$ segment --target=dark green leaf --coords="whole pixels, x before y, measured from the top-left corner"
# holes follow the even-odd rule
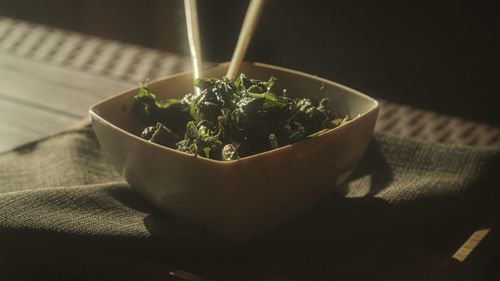
[[[174,148],[175,148],[176,141],[177,142],[181,140],[181,138],[168,128],[160,123],[156,123],[155,130],[151,136],[150,141],[159,144],[169,147]]]
[[[277,78],[272,77],[267,81],[249,78],[242,73],[236,80],[208,78],[195,79],[194,85],[200,89],[199,93],[186,95],[182,100],[176,99],[158,100],[155,94],[150,91],[147,83],[142,83],[136,96],[135,108],[138,115],[147,127],[141,134],[144,138],[162,142],[181,151],[219,160],[234,160],[243,157],[303,140],[309,137],[320,135],[330,129],[343,124],[347,119],[335,119],[329,109],[327,97],[317,99],[302,98],[293,98],[286,96],[286,90],[279,94],[272,92]],[[320,95],[326,90],[322,84],[318,91]],[[163,125],[152,126],[157,122]],[[177,136],[185,136],[181,139]]]

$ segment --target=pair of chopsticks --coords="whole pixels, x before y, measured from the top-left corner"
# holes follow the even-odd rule
[[[236,78],[239,69],[250,41],[255,30],[262,11],[263,5],[265,0],[251,0],[248,8],[245,17],[232,58],[230,65],[226,74],[227,78],[232,79]],[[197,0],[184,0],[186,17],[187,29],[190,53],[193,66],[193,73],[194,79],[201,77],[202,62],[200,38],[197,11]],[[197,87],[194,91],[200,91]]]
[[[239,69],[253,34],[256,28],[265,0],[251,0],[248,8],[245,17],[232,58],[230,65],[226,74],[227,78],[232,79],[236,78]],[[197,8],[197,0],[184,0],[187,28],[189,46],[193,69],[193,78],[196,79],[202,77],[202,60],[200,38]],[[75,129],[87,126],[91,123],[90,118],[87,116],[67,129]],[[199,88],[195,88],[195,93],[199,94]]]

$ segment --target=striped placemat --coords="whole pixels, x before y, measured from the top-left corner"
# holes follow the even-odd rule
[[[153,80],[174,73],[190,69],[190,63],[188,59],[172,53],[96,37],[8,18],[0,17],[0,53],[7,53],[12,55],[89,73],[95,75],[134,83],[148,78]],[[387,101],[381,101],[381,111],[377,125],[375,130],[402,136],[407,136],[437,142],[487,147],[500,148],[500,128],[459,118],[445,115]]]

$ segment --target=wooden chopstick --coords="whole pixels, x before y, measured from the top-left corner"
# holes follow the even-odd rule
[[[246,14],[233,55],[229,68],[227,72],[226,77],[230,79],[234,79],[237,76],[240,66],[245,54],[250,41],[255,30],[262,11],[263,5],[266,0],[251,0],[248,8]]]
[[[479,246],[486,238],[490,234],[491,230],[494,225],[498,225],[500,221],[500,210],[497,210],[494,214],[487,219],[479,228],[474,231],[471,235],[452,256],[452,259],[459,262],[465,262],[472,252],[476,250]]]
[[[187,30],[189,46],[192,64],[193,66],[193,78],[196,79],[201,77],[202,61],[201,47],[200,38],[198,18],[197,7],[197,0],[184,0],[186,19]],[[199,92],[199,88],[195,87],[195,92],[198,93]]]

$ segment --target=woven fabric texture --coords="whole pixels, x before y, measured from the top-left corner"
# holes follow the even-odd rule
[[[156,210],[126,184],[108,163],[91,129],[81,129],[62,133],[0,155],[0,280],[22,280],[64,277],[79,280],[95,280],[101,278],[163,280],[167,265],[190,261],[236,260],[254,257],[276,259],[280,256],[322,257],[334,260],[347,253],[368,256],[394,249],[433,245],[442,250],[453,249],[495,209],[500,197],[497,172],[500,165],[500,153],[496,150],[438,144],[380,134],[375,136],[358,168],[335,194],[296,220],[251,241],[237,243],[224,241],[184,222]]]

